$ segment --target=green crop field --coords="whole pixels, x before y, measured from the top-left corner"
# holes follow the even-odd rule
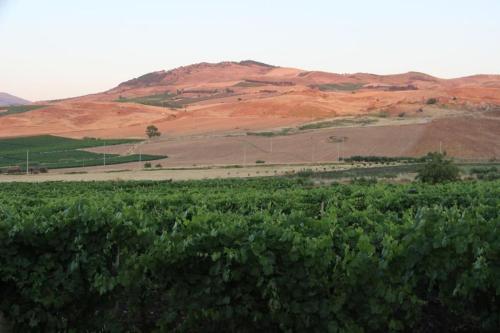
[[[409,332],[495,332],[500,325],[500,181],[466,181],[432,185],[419,184],[317,185],[305,178],[270,178],[266,179],[173,182],[121,182],[2,184],[0,190],[0,310],[15,332],[39,331],[104,332]]]
[[[350,83],[348,82],[344,83],[338,83],[313,85],[312,88],[317,88],[322,91],[353,91],[358,90],[362,88],[364,84],[362,83]]]
[[[77,139],[73,139],[47,135],[43,136],[25,137],[6,139],[0,139],[0,167],[12,167],[19,166],[25,170],[27,155],[28,154],[31,166],[45,167],[50,169],[100,165],[104,163],[104,155],[82,150],[80,149],[113,145],[138,142],[141,140],[119,139],[102,140],[93,138]],[[106,154],[106,164],[115,164],[138,161],[139,155],[132,155],[122,156],[114,154]],[[142,155],[143,161],[165,158],[165,156],[146,155]]]
[[[379,121],[377,119],[369,118],[354,118],[352,119],[338,119],[327,121],[317,122],[304,125],[298,127],[299,130],[305,130],[318,129],[334,127],[338,127],[358,125],[364,126],[376,123]]]
[[[15,114],[27,112],[46,107],[48,105],[20,105],[18,106],[11,106],[5,107],[6,111],[2,112],[0,112],[0,117]]]
[[[145,96],[130,98],[121,97],[116,100],[116,102],[129,103],[136,103],[146,105],[155,106],[173,109],[177,109],[186,107],[187,105],[208,100],[233,96],[238,96],[232,92],[223,91],[225,92],[217,92],[206,96],[190,97],[180,95],[172,94],[168,92],[161,94],[157,94]]]
[[[166,93],[132,98],[127,98],[121,97],[115,101],[117,102],[128,103],[136,103],[145,105],[165,107],[168,108],[182,108],[184,105],[174,100],[173,100],[177,95],[166,92]]]

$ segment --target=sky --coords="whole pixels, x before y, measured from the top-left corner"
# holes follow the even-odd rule
[[[126,80],[149,72],[202,62],[237,61],[251,59],[280,66],[343,73],[367,72],[379,74],[388,74],[418,71],[445,78],[458,77],[482,73],[500,74],[500,0],[423,0],[415,1],[393,0],[307,0],[256,0],[248,1],[224,0],[0,0],[0,91],[35,101],[76,96],[107,90]]]

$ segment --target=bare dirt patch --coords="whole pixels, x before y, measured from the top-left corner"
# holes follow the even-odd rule
[[[163,166],[226,165],[236,164],[251,165],[258,161],[263,161],[268,164],[335,162],[339,158],[356,155],[399,156],[421,156],[430,151],[446,150],[449,155],[466,159],[483,159],[500,158],[500,119],[487,119],[480,117],[465,117],[461,116],[414,123],[410,122],[398,124],[398,120],[382,120],[382,126],[348,127],[330,128],[299,132],[291,135],[275,136],[236,135],[232,136],[216,135],[208,136],[204,135],[181,137],[163,138],[138,145],[124,145],[108,147],[105,152],[121,154],[138,154],[167,155],[168,159],[159,161]],[[91,151],[103,153],[103,148],[96,148]],[[137,163],[131,167],[141,167]]]

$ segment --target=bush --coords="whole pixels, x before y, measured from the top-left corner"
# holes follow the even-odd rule
[[[254,163],[258,164],[262,164],[267,163],[265,161],[261,160],[256,160],[257,161]]]
[[[478,174],[483,174],[494,173],[498,172],[498,168],[495,166],[490,166],[492,167],[481,168],[477,167],[471,168],[470,173],[471,174],[480,175]]]
[[[454,164],[452,160],[446,159],[446,154],[436,153],[429,153],[426,158],[426,162],[420,169],[417,176],[417,179],[425,183],[429,183],[434,184],[449,181],[454,181],[459,179],[460,171],[458,167]]]
[[[149,162],[147,162],[144,164],[144,168],[151,168],[152,166],[153,165]]]
[[[162,168],[162,164],[160,163],[159,163],[155,165],[155,168]]]
[[[152,138],[161,136],[161,133],[156,126],[152,125],[148,125],[146,129],[146,134],[148,137],[148,138],[152,139]]]
[[[426,161],[426,157],[414,158],[416,157],[399,157],[377,156],[361,156],[355,155],[347,158],[344,158],[343,160],[350,163],[355,162],[364,162],[381,163],[398,162],[409,163],[407,162],[420,163]]]
[[[429,98],[426,102],[427,105],[432,105],[437,104],[438,100],[437,98]]]
[[[297,172],[297,176],[306,178],[311,177],[315,174],[314,173],[312,169],[305,169]]]
[[[489,181],[493,180],[500,179],[500,173],[497,167],[495,166],[490,166],[492,167],[482,168],[473,168],[469,171],[471,175],[476,175],[477,179],[484,180],[489,180]]]
[[[350,182],[351,184],[364,185],[373,185],[378,183],[377,179],[373,177],[353,177]]]

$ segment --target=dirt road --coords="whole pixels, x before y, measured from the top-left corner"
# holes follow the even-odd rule
[[[229,178],[263,177],[281,175],[298,172],[304,170],[324,171],[329,170],[340,170],[352,167],[348,165],[311,165],[303,164],[301,165],[291,165],[287,166],[283,165],[244,167],[225,167],[209,168],[142,170],[133,170],[119,169],[119,165],[107,171],[97,170],[84,173],[70,172],[61,170],[48,173],[49,174],[25,175],[0,175],[0,182],[37,182],[60,181],[114,181],[137,180],[152,180],[156,181],[165,180],[189,180]]]

